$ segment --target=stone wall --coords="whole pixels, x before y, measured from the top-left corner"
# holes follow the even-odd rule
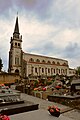
[[[65,105],[72,107],[74,107],[80,104],[80,95],[72,96],[63,96],[53,95],[49,95],[48,98],[49,101],[55,102]]]
[[[0,73],[0,84],[12,84],[19,80],[20,80],[20,76],[18,74],[10,73]]]

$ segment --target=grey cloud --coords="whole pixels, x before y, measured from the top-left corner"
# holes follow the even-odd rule
[[[40,19],[44,19],[49,16],[49,15],[48,11],[49,13],[49,9],[51,5],[52,1],[46,0],[14,0],[15,4],[15,7],[16,5],[19,9],[23,8],[21,9],[25,9],[26,12],[30,12],[34,14],[32,15],[36,14],[36,16]]]
[[[80,1],[78,0],[74,1],[74,2],[70,0],[68,0],[64,2],[64,0],[56,0],[51,7],[50,14],[51,12],[50,16],[51,14],[50,18],[50,22],[51,22],[59,26],[59,25],[65,27],[71,27],[69,28],[79,27],[80,25]],[[53,15],[52,13],[53,11]]]
[[[64,52],[63,52],[65,57],[68,58],[74,58],[72,59],[79,57],[80,53],[80,46],[76,43],[69,43],[64,50]]]
[[[43,20],[49,23],[64,27],[79,27],[80,25],[80,4],[79,0],[77,0],[74,2],[73,2],[70,0],[68,0],[64,2],[64,0],[55,0],[57,1],[53,0],[54,1],[48,0],[16,0],[12,1],[14,0],[10,0],[4,1],[6,0],[0,0],[1,4],[0,5],[0,14],[1,14],[6,11],[13,8],[20,11],[21,12],[25,10],[25,15],[26,13],[28,18],[28,13],[30,16],[30,13],[32,17],[32,15],[34,16],[35,14],[37,18],[41,21],[43,21]],[[8,12],[7,13],[8,15]]]
[[[27,10],[30,9],[28,10],[32,9],[31,10],[35,7],[37,0],[14,0],[15,5],[20,6],[18,7],[23,8]]]
[[[22,8],[26,10],[26,12],[30,12],[34,14],[32,15],[36,14],[37,18],[42,21],[43,21],[43,20],[52,24],[58,25],[59,26],[72,28],[79,27],[80,25],[80,1],[78,0],[77,0],[74,2],[70,0],[68,0],[64,2],[64,0],[55,0],[57,1],[53,0],[54,1],[50,0],[13,0],[15,1],[15,5],[18,5],[16,6],[21,8],[20,9]]]
[[[0,14],[2,14],[7,11],[11,6],[12,8],[12,0],[6,0],[8,1],[2,0],[0,0]]]
[[[54,57],[54,54],[58,54],[60,52],[60,48],[57,47],[57,45],[56,47],[52,41],[47,41],[47,39],[45,43],[45,40],[42,40],[44,41],[37,44],[36,46],[36,43],[33,47],[33,48],[28,49],[29,52],[34,52],[32,53],[38,52],[39,54],[48,55],[53,55]]]

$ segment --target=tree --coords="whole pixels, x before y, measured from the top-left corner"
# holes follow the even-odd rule
[[[1,57],[0,59],[0,73],[1,71],[3,66]]]
[[[80,65],[78,68],[77,66],[76,74],[79,75],[80,75]]]

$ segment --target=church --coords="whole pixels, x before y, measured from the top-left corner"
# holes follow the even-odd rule
[[[16,19],[13,35],[11,38],[10,43],[9,59],[9,63],[8,72],[11,73],[18,73],[21,77],[25,78],[26,77],[33,76],[37,77],[40,76],[44,76],[48,77],[49,76],[53,76],[57,74],[60,75],[69,76],[69,67],[68,62],[67,60],[51,57],[46,56],[42,55],[33,54],[27,53],[22,50],[22,35],[20,35],[19,28],[18,17],[17,15]]]

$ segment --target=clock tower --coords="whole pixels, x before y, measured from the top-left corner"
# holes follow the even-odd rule
[[[16,18],[15,28],[14,29],[13,37],[11,37],[10,45],[9,58],[9,65],[8,72],[13,73],[19,73],[21,76],[22,70],[22,37],[19,32],[18,15]]]

